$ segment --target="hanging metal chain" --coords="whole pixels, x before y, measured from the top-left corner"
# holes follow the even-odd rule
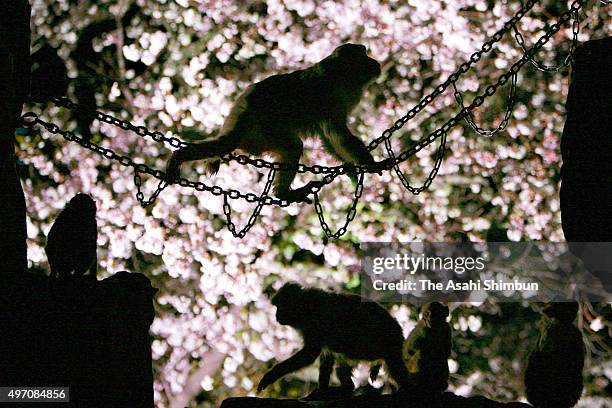
[[[158,185],[155,190],[147,200],[144,195],[141,189],[142,185],[142,179],[139,171],[135,167],[134,183],[137,188],[137,192],[136,197],[141,206],[145,208],[153,204],[156,200],[159,195],[169,184],[164,180],[159,180]]]
[[[260,169],[271,169],[283,171],[294,170],[300,173],[325,174],[336,173],[343,174],[346,170],[343,165],[337,166],[326,166],[316,165],[308,166],[304,164],[295,164],[275,162],[268,161],[260,158],[252,158],[248,156],[234,153],[229,153],[219,158],[225,162],[235,161],[243,165],[248,164]],[[93,110],[96,119],[101,122],[109,124],[134,133],[140,137],[145,138],[150,138],[159,143],[164,143],[174,148],[182,148],[195,144],[183,141],[176,137],[169,137],[158,131],[152,131],[143,126],[139,126],[127,121],[97,110]],[[87,110],[66,97],[52,98],[52,102],[57,106],[77,111]],[[210,157],[217,157],[212,154]]]
[[[95,143],[86,140],[70,131],[62,130],[58,125],[44,121],[35,112],[28,112],[22,115],[22,124],[27,127],[31,127],[39,125],[51,133],[61,135],[65,140],[77,143],[83,147],[116,162],[125,167],[131,167],[137,172],[139,176],[144,173],[153,176],[162,182],[166,179],[164,172],[150,167],[143,163],[136,163],[130,157],[118,154],[111,149],[103,147]],[[260,197],[253,193],[243,193],[234,189],[224,189],[218,186],[210,186],[204,183],[193,181],[180,177],[177,183],[182,187],[188,187],[196,190],[209,192],[216,196],[226,195],[232,199],[236,199],[241,198],[250,203],[257,203],[261,202],[265,205],[276,205],[282,207],[286,207],[291,203],[268,196]],[[141,204],[146,201],[143,194],[140,198],[142,199]]]
[[[232,210],[228,200],[228,194],[223,194],[223,211],[226,217],[228,229],[235,238],[243,238],[249,230],[253,227],[264,205],[263,198],[268,196],[276,174],[276,170],[271,169],[268,174],[267,180],[259,200],[254,210],[250,216],[246,224],[242,230],[236,232],[236,226],[232,219]]]
[[[491,137],[497,133],[504,130],[508,124],[512,114],[516,100],[517,80],[517,74],[513,74],[512,77],[510,92],[508,98],[508,102],[505,114],[503,119],[495,129],[485,129],[481,127],[476,123],[474,115],[472,111],[468,111],[467,115],[465,116],[465,120],[474,131],[482,136]],[[454,94],[457,104],[463,109],[465,108],[463,98],[461,94],[458,90],[455,83],[453,82]]]
[[[322,229],[328,238],[337,239],[346,233],[350,222],[352,222],[356,215],[356,207],[362,195],[363,191],[364,172],[358,172],[358,179],[352,203],[347,213],[345,221],[343,226],[339,228],[336,232],[332,232],[330,227],[326,221],[324,215],[323,208],[320,202],[318,192],[314,192],[314,207],[316,212]]]
[[[503,27],[484,43],[479,51],[474,52],[468,60],[462,63],[456,71],[450,75],[443,83],[439,85],[429,94],[422,98],[420,102],[406,113],[406,115],[400,118],[388,129],[383,132],[381,136],[373,140],[367,147],[370,151],[391,137],[393,133],[400,129],[410,120],[442,94],[464,74],[470,70],[472,66],[481,60],[483,56],[492,50],[494,44],[500,41],[533,7],[537,2],[537,0],[529,0],[517,12],[512,18],[504,23]]]
[[[580,27],[580,17],[577,9],[573,11],[573,21],[572,28],[573,36],[569,52],[561,65],[553,66],[546,65],[538,61],[536,61],[534,57],[530,57],[530,62],[539,70],[543,72],[557,72],[570,64],[574,56],[575,50],[577,46]],[[527,51],[524,38],[515,24],[514,29],[516,40],[525,53]]]
[[[149,137],[155,141],[165,143],[174,148],[181,148],[189,145],[189,144],[175,137],[167,137],[161,132],[157,131],[153,132],[143,126],[137,126],[126,120],[123,120],[97,110],[93,110],[96,119],[100,121],[132,132],[143,138]],[[87,110],[66,97],[52,98],[53,103],[58,106],[77,111],[82,111]]]
[[[385,140],[385,147],[391,159],[393,160],[394,164],[393,168],[400,181],[405,188],[413,194],[416,195],[429,188],[429,187],[437,175],[443,160],[446,148],[447,132],[443,132],[441,136],[440,144],[436,152],[436,155],[433,167],[425,181],[419,188],[411,185],[407,178],[399,167],[399,162],[396,158],[390,142],[390,140]]]
[[[560,30],[563,25],[571,19],[572,15],[580,10],[586,2],[586,0],[575,0],[568,11],[564,12],[556,23],[552,24],[549,30],[537,40],[536,44],[527,50],[522,57],[511,66],[510,70],[499,76],[497,82],[486,87],[484,93],[475,97],[473,101],[469,106],[462,109],[457,115],[450,119],[439,128],[425,137],[421,139],[411,147],[403,151],[397,156],[393,155],[383,167],[379,165],[378,170],[385,169],[392,166],[407,189],[409,185],[399,170],[398,165],[415,155],[426,147],[434,143],[437,138],[445,137],[449,130],[476,108],[482,105],[486,98],[494,95],[499,87],[505,85],[512,76],[517,74],[524,65],[549,41],[552,36]],[[335,174],[327,174],[322,180],[320,185],[312,189],[312,193],[319,191],[323,186],[332,182],[336,176]],[[437,172],[435,166],[430,175],[436,176]],[[361,166],[356,166],[357,171],[361,170]],[[426,180],[430,185],[433,179]],[[408,190],[413,191],[414,187],[411,186]]]

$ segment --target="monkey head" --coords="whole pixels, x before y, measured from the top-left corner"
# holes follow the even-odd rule
[[[79,213],[85,215],[91,215],[91,214],[95,215],[96,211],[96,204],[94,200],[88,195],[83,193],[78,193],[70,200],[68,206],[75,210],[79,210]]]
[[[289,325],[293,327],[301,325],[304,312],[302,305],[302,300],[303,290],[301,286],[292,282],[284,284],[272,298],[271,303],[277,308],[276,315],[276,320],[283,325]]]
[[[579,310],[578,303],[574,302],[557,302],[548,304],[543,308],[542,313],[551,318],[555,318],[567,322],[573,322]]]
[[[325,75],[335,80],[346,81],[352,89],[357,88],[362,88],[381,74],[381,66],[376,60],[368,56],[366,47],[364,45],[347,43],[340,46],[335,49],[332,54],[319,63]]]
[[[432,324],[446,321],[446,319],[449,313],[449,309],[448,307],[437,302],[424,304],[421,310],[422,315],[424,320],[428,321]]]

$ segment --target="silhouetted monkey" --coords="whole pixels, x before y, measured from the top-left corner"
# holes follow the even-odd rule
[[[96,279],[97,265],[97,236],[96,205],[93,199],[85,194],[79,193],[72,198],[56,219],[48,235],[45,249],[51,270],[51,277],[62,278],[73,276],[86,276]]]
[[[168,180],[173,181],[178,178],[180,165],[187,161],[212,158],[206,165],[210,173],[215,173],[219,167],[219,157],[238,149],[254,155],[260,155],[265,152],[274,154],[280,162],[297,165],[303,152],[302,138],[319,135],[327,151],[344,163],[359,164],[373,164],[374,160],[363,142],[351,133],[347,125],[347,116],[358,103],[367,84],[381,74],[380,64],[368,56],[364,45],[345,44],[335,49],[332,54],[310,68],[280,75],[274,75],[248,87],[237,99],[216,139],[202,141],[175,151],[166,170]],[[280,171],[273,190],[278,198],[289,201],[302,201],[315,181],[295,190],[291,190],[290,186],[296,174],[295,170]]]
[[[352,378],[352,367],[344,362],[339,365],[336,369],[336,374],[340,383],[340,386],[330,386],[330,380],[335,364],[335,358],[333,354],[329,352],[322,352],[320,359],[320,363],[318,384],[318,388],[303,399],[305,400],[318,401],[327,401],[347,398],[351,397],[355,388]]]
[[[302,335],[304,344],[303,348],[290,358],[276,365],[264,375],[258,386],[259,392],[285,375],[312,364],[323,350],[342,354],[350,359],[373,361],[381,359],[385,361],[392,377],[400,386],[407,385],[409,380],[409,374],[402,358],[402,347],[404,340],[401,328],[397,322],[386,310],[376,303],[368,301],[356,295],[331,293],[313,288],[304,288],[294,283],[287,283],[272,297],[272,304],[277,307],[276,318],[280,324],[288,325],[298,330]]]
[[[578,311],[578,304],[573,302],[564,302],[545,305],[540,322],[540,334],[535,348],[530,355],[524,377],[527,399],[534,406],[540,408],[569,408],[574,406],[580,398],[583,387],[583,378],[582,374],[584,363],[585,350],[581,332],[573,323]]]
[[[404,355],[412,383],[419,392],[434,396],[440,395],[447,389],[449,376],[448,361],[451,351],[451,331],[450,326],[446,321],[449,311],[448,307],[436,302],[424,304],[421,310],[421,317],[416,326],[409,335],[404,344]]]

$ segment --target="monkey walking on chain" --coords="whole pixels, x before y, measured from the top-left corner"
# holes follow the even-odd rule
[[[300,332],[303,338],[304,347],[287,360],[277,364],[263,376],[258,386],[258,391],[262,391],[282,377],[313,363],[323,350],[341,354],[350,359],[370,361],[384,360],[391,376],[400,387],[408,386],[409,374],[402,358],[402,348],[404,341],[402,329],[395,319],[382,307],[376,303],[367,301],[356,295],[332,293],[313,288],[304,288],[294,283],[287,283],[272,297],[272,304],[277,307],[276,318],[280,324],[291,326]]]
[[[181,164],[187,161],[207,159],[207,172],[217,173],[220,163],[219,157],[239,149],[249,154],[258,155],[270,153],[276,156],[280,162],[292,165],[293,169],[280,171],[274,186],[274,192],[279,199],[291,202],[305,200],[311,188],[320,182],[312,181],[300,188],[292,190],[290,186],[296,174],[296,169],[303,152],[303,137],[320,136],[326,150],[343,163],[366,165],[375,164],[374,160],[363,141],[353,135],[347,126],[347,116],[358,103],[366,86],[381,74],[380,64],[368,56],[364,45],[344,44],[335,49],[332,54],[313,66],[306,69],[269,77],[248,87],[237,99],[216,138],[195,143],[175,151],[168,164],[166,171],[168,181],[172,182],[178,178]]]
[[[51,271],[50,276],[54,278],[66,278],[74,276],[85,276],[95,280],[97,271],[97,236],[96,205],[94,200],[88,195],[80,193],[73,197],[57,217],[49,232],[45,249]]]
[[[563,303],[550,303],[543,308],[540,323],[540,332],[536,346],[529,357],[524,379],[527,399],[533,405],[538,408],[569,408],[574,406],[580,398],[583,387],[583,377],[582,373],[584,364],[585,350],[581,332],[573,323],[579,310],[577,302],[565,302]]]

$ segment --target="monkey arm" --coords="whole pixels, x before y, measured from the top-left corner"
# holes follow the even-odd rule
[[[352,134],[344,121],[337,120],[332,124],[332,128],[328,135],[325,135],[328,139],[325,144],[327,147],[332,149],[331,153],[341,158],[343,162],[355,164],[370,164],[374,163],[374,159],[361,139]]]
[[[313,363],[322,351],[320,345],[310,346],[306,343],[303,349],[288,359],[274,366],[271,370],[267,372],[261,380],[257,389],[259,393],[285,375],[298,370]]]
[[[329,352],[325,352],[321,355],[319,373],[318,383],[319,381],[318,387],[319,389],[324,388],[328,388],[331,376],[335,362],[335,358],[333,354]]]

